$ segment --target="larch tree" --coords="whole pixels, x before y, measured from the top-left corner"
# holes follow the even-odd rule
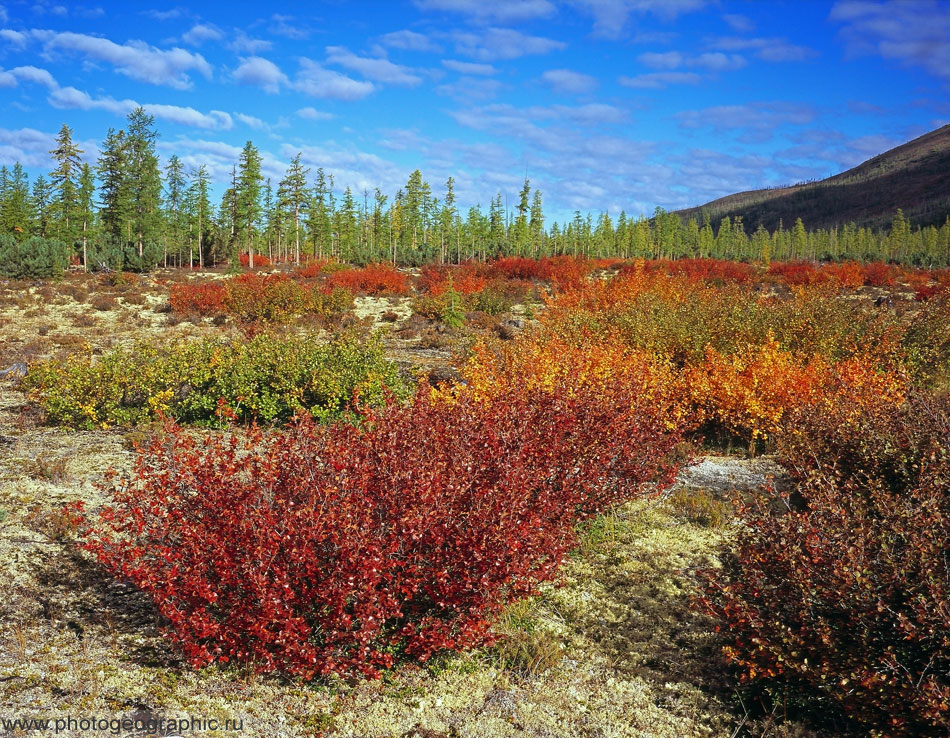
[[[80,155],[84,153],[72,140],[72,130],[64,122],[56,139],[56,147],[49,152],[56,166],[50,174],[53,191],[53,232],[70,246],[74,243],[75,213],[78,208],[78,181],[81,165]]]
[[[165,185],[165,204],[167,212],[168,229],[171,235],[173,247],[180,254],[182,233],[184,229],[185,181],[183,165],[177,155],[171,155],[165,169],[166,178]],[[163,260],[167,268],[168,250],[166,245],[163,256]],[[189,268],[193,267],[193,255],[189,254]]]
[[[95,216],[95,185],[93,169],[88,163],[83,163],[80,171],[78,183],[78,211],[77,215],[81,223],[82,264],[84,270],[88,271],[87,246],[89,235]]]
[[[284,177],[279,184],[280,191],[282,195],[281,201],[286,204],[293,216],[294,230],[294,263],[300,265],[300,227],[301,213],[307,209],[310,201],[310,193],[307,187],[307,180],[310,170],[303,167],[301,160],[303,154],[299,152],[292,159]]]
[[[248,141],[242,151],[239,162],[236,186],[237,221],[240,229],[244,233],[250,269],[254,267],[254,233],[255,225],[261,216],[261,187],[263,179],[261,171],[262,160],[259,152],[252,142]]]

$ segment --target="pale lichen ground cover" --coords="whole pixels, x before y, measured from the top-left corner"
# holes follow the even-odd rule
[[[195,671],[184,665],[160,634],[155,611],[143,596],[109,576],[65,535],[55,513],[64,502],[83,499],[92,510],[107,502],[97,486],[107,468],[129,469],[134,455],[123,431],[76,432],[38,426],[23,409],[25,396],[10,384],[0,385],[0,718],[160,716],[242,720],[242,736],[468,736],[635,737],[730,736],[743,719],[721,661],[712,624],[692,609],[696,568],[715,564],[717,549],[727,540],[732,523],[712,515],[712,523],[680,500],[698,496],[716,511],[732,488],[754,488],[776,470],[767,461],[712,457],[683,474],[680,490],[658,499],[630,504],[587,525],[580,547],[563,568],[563,579],[530,600],[514,605],[496,627],[502,638],[495,647],[439,658],[426,666],[404,665],[377,682],[305,684],[234,667]],[[163,290],[148,288],[145,303],[98,313],[82,302],[31,297],[25,306],[0,306],[0,350],[6,360],[31,341],[38,356],[54,354],[70,337],[103,348],[149,334],[190,336],[217,329],[207,324],[166,324],[164,314],[154,312]],[[392,309],[403,321],[408,315],[408,300],[364,300],[357,303],[359,315],[378,323],[377,312]],[[777,727],[760,720],[753,735],[813,735],[790,723]],[[92,329],[72,325],[85,312],[96,320]]]

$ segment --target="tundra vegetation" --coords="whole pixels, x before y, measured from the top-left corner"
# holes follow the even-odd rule
[[[949,225],[912,229],[899,212],[888,230],[744,232],[741,221],[698,225],[671,214],[544,225],[540,195],[525,184],[516,218],[509,223],[496,197],[489,215],[455,213],[451,179],[440,203],[417,171],[391,204],[378,192],[373,209],[334,201],[332,181],[319,171],[312,191],[298,157],[275,194],[259,185],[259,158],[249,142],[220,209],[209,205],[202,172],[188,188],[179,164],[169,165],[164,201],[150,118],[136,110],[126,130],[109,132],[98,169],[102,208],[92,208],[92,170],[62,165],[76,155],[63,128],[56,193],[7,172],[0,195],[0,362],[6,369],[0,397],[0,550],[11,593],[0,606],[0,683],[4,703],[27,717],[50,705],[62,712],[239,717],[250,735],[452,736],[457,735],[939,735],[950,730],[950,551],[950,330]]]

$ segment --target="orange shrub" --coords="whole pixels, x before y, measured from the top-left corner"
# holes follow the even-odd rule
[[[270,258],[263,254],[255,253],[254,256],[254,268],[273,266]],[[250,261],[249,253],[240,253],[239,258],[241,266],[246,268],[249,267]]]
[[[832,281],[843,287],[859,287],[865,285],[865,274],[863,266],[859,262],[849,261],[846,262],[826,264],[823,268],[823,273]]]

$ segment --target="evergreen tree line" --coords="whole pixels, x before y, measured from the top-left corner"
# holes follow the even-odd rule
[[[357,263],[384,261],[407,265],[512,256],[536,257],[558,255],[634,258],[706,257],[739,260],[847,259],[892,261],[927,266],[950,265],[950,215],[941,227],[913,228],[898,209],[889,230],[877,231],[851,224],[808,232],[801,220],[770,232],[761,227],[748,234],[741,218],[724,218],[714,226],[706,215],[701,223],[657,208],[652,218],[575,213],[568,222],[544,222],[542,193],[526,180],[511,209],[500,192],[489,201],[487,214],[478,204],[463,212],[457,205],[454,179],[449,176],[440,199],[418,169],[392,198],[377,188],[372,192],[336,191],[333,175],[320,168],[312,173],[296,154],[279,183],[263,176],[261,154],[251,141],[244,146],[219,205],[210,202],[210,177],[204,165],[187,172],[176,154],[160,170],[153,117],[140,108],[129,113],[125,129],[109,129],[95,166],[83,162],[68,125],[63,124],[51,153],[53,170],[30,181],[21,164],[0,167],[0,273],[16,277],[52,275],[71,262],[87,269],[146,270],[156,266],[236,265],[243,253],[251,266],[262,257],[298,263],[312,256]]]

